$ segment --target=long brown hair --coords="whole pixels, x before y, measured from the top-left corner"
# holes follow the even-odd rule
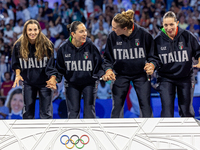
[[[39,22],[33,19],[31,19],[25,22],[24,27],[21,37],[14,43],[14,45],[18,42],[20,42],[21,43],[20,48],[20,54],[23,59],[28,60],[28,56],[30,52],[28,48],[29,40],[27,33],[27,26],[30,24],[36,24],[38,26],[39,32],[38,36],[37,36],[35,44],[36,52],[34,54],[37,59],[40,60],[45,56],[50,57],[48,54],[48,49],[50,49],[51,53],[52,56],[54,52],[53,45],[52,47],[53,43],[41,32],[41,26],[40,28]]]
[[[133,19],[134,15],[134,11],[132,10],[128,10],[125,12],[124,10],[123,12],[116,15],[113,19],[115,22],[119,24],[119,27],[123,29],[123,28],[127,27],[128,29],[132,29],[134,21]]]

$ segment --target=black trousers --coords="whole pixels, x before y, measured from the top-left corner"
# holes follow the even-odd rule
[[[177,79],[171,79],[169,80],[162,77],[162,79],[158,79],[160,86],[159,84],[158,90],[160,94],[162,106],[161,117],[174,117],[174,105],[176,90],[177,92],[178,100],[179,112],[182,117],[194,117],[194,111],[191,110],[194,110],[190,108],[191,106],[191,87],[192,89],[191,82],[191,78]]]
[[[123,108],[126,97],[129,89],[130,83],[130,81],[132,81],[137,95],[138,97],[139,104],[142,112],[143,117],[152,117],[152,111],[150,103],[150,87],[151,89],[150,81],[148,81],[146,73],[142,74],[136,75],[132,77],[128,76],[125,76],[117,75],[112,88],[113,104],[112,112],[111,114],[111,118],[123,118]]]
[[[80,104],[81,96],[83,93],[84,105],[84,112],[83,117],[86,118],[96,118],[95,109],[95,105],[97,90],[98,81],[97,81],[87,85],[75,85],[71,83],[68,83],[68,86],[66,90],[66,95],[68,114],[68,118],[70,119],[74,119],[79,118],[80,114]]]
[[[52,90],[44,86],[42,87],[35,86],[33,85],[29,85],[24,83],[23,86],[23,92],[25,107],[23,111],[23,119],[33,119],[35,116],[35,105],[37,94],[38,91],[39,93],[39,108],[40,118],[43,119],[49,119],[53,118],[53,114],[52,97]]]

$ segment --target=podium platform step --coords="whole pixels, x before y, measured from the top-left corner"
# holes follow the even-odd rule
[[[122,119],[54,119],[44,120],[40,119],[28,120],[0,120],[0,150],[64,150],[71,149],[76,150],[80,149],[85,150],[200,150],[200,130],[199,121],[192,118],[131,118],[127,119]]]

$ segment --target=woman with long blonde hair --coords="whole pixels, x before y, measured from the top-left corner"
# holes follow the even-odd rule
[[[35,104],[37,93],[39,91],[40,109],[40,118],[45,119],[52,118],[53,114],[52,113],[52,90],[48,88],[47,83],[49,81],[55,85],[56,85],[56,71],[54,67],[55,63],[54,58],[54,52],[53,45],[49,39],[41,32],[41,28],[38,21],[30,19],[26,22],[24,26],[23,33],[19,39],[15,43],[13,48],[12,57],[12,69],[16,72],[16,77],[13,86],[14,87],[19,85],[19,81],[22,80],[23,82],[23,92],[25,107],[23,114],[23,119],[30,119],[34,118],[35,110]],[[52,86],[52,88],[56,88],[56,86]]]

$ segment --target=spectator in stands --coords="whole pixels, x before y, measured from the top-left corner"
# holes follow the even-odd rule
[[[5,63],[8,63],[11,57],[11,49],[10,45],[6,44],[4,44],[4,50],[3,54],[5,55]],[[9,44],[11,44],[10,42]],[[8,71],[10,71],[9,69]]]
[[[65,41],[65,37],[63,33],[62,32],[59,36],[59,37],[60,38],[55,41],[54,50],[54,58],[57,58],[55,56],[57,56],[57,52],[61,44]]]
[[[11,66],[7,63],[5,63],[5,55],[3,54],[1,55],[0,64],[0,86],[4,80],[5,82],[4,73],[9,71],[10,67]]]
[[[49,2],[47,1],[45,1],[45,5],[44,10],[46,16],[47,14],[48,20],[49,21],[53,19],[53,11],[50,7],[49,9]]]
[[[108,30],[104,29],[103,24],[103,22],[101,20],[99,23],[99,27],[94,33],[94,35],[97,35],[100,31],[101,34],[105,34],[108,35]]]
[[[11,27],[9,23],[7,24],[6,25],[6,30],[4,32],[4,38],[5,36],[4,42],[6,43],[10,43],[12,41],[13,35],[13,29],[12,31]]]
[[[59,15],[59,8],[58,4],[59,6],[58,2],[54,2],[54,3],[53,7],[54,5],[53,12],[53,19],[55,22],[58,17]]]
[[[9,72],[5,72],[4,74],[5,80],[2,84],[1,89],[1,96],[7,96],[8,92],[12,89],[12,86],[14,82],[12,81],[11,80],[11,73]]]
[[[9,113],[10,112],[8,116],[7,115],[6,119],[22,119],[22,110],[24,106],[24,102],[22,93],[22,89],[18,87],[19,88],[15,88],[10,91],[7,97],[6,104],[6,105],[9,109]]]
[[[82,21],[82,18],[84,14],[83,13],[83,9],[79,7],[78,3],[76,0],[74,3],[74,6],[71,10],[69,16],[71,17],[72,21]]]
[[[181,9],[185,14],[185,16],[187,12],[189,9],[192,13],[193,12],[193,8],[189,5],[189,0],[183,0],[183,5]]]
[[[4,42],[3,38],[0,38],[0,57],[1,55],[4,50]]]
[[[54,44],[55,44],[56,38],[52,37],[51,35],[51,31],[49,30],[47,30],[47,35],[46,35],[49,40]],[[55,54],[54,53],[54,55],[55,55]]]
[[[109,6],[106,6],[105,15],[105,16],[109,16],[109,17],[113,18],[114,14],[113,13],[113,8]]]
[[[14,12],[16,7],[14,3],[13,4],[13,0],[6,0],[6,6],[7,8],[12,10]]]
[[[200,30],[200,26],[198,24],[196,17],[189,17],[188,20],[189,25],[188,26],[186,29],[187,30],[189,30],[197,36],[199,36],[196,34],[198,34]]]
[[[24,17],[23,10],[21,6],[17,6],[16,13],[16,20],[22,19],[23,21],[24,24]]]
[[[180,15],[179,22],[180,20],[179,25],[179,27],[183,28],[181,29],[185,29],[189,26],[188,25],[185,21],[185,17],[182,13],[182,15]]]
[[[59,33],[59,34],[63,32],[63,27],[61,21],[61,17],[57,17],[57,19],[55,21],[55,25],[56,31],[60,32]]]
[[[108,31],[109,31],[110,27],[110,24],[105,21],[103,14],[101,14],[98,19],[98,23],[102,22],[103,24],[103,28]],[[99,24],[98,25],[99,27]]]
[[[37,19],[40,25],[42,30],[45,29],[45,24],[48,23],[48,19],[47,15],[45,15],[44,9],[45,8],[41,7],[40,6],[38,14],[36,15],[36,19]]]
[[[102,35],[104,35],[100,32],[99,31],[96,35],[97,37],[95,38],[94,45],[98,48],[99,52],[101,50],[102,42]]]
[[[28,11],[29,9],[31,19],[36,19],[36,15],[38,14],[38,7],[36,3],[35,4],[35,0],[30,0],[29,4],[31,5],[28,7]]]
[[[26,5],[24,3],[22,6],[23,11],[22,12],[24,16],[23,20],[24,19],[23,21],[25,22],[31,18],[30,13]]]
[[[51,33],[51,36],[55,38],[58,38],[59,37],[59,33],[56,28],[55,24],[56,23],[52,20],[49,21],[49,27],[50,25],[49,29]]]
[[[64,6],[63,7],[63,9],[61,6],[62,10],[61,8],[60,13],[61,15],[60,16],[62,19],[62,23],[66,25],[70,23],[71,21],[71,17],[69,16],[70,12],[69,6],[66,2]]]
[[[21,36],[23,29],[23,21],[24,20],[21,19],[17,20],[17,25],[13,28],[13,32],[17,34],[17,38],[19,38]]]
[[[0,98],[0,119],[5,119],[6,117],[9,113],[9,111],[8,107],[4,106],[5,100],[2,98]]]
[[[3,8],[3,4],[1,0],[0,2],[0,14],[2,14],[4,12],[5,8]]]
[[[142,16],[140,20],[139,25],[145,28],[148,28],[150,23],[150,18],[148,12],[144,12],[143,10],[142,15]]]
[[[44,0],[40,0],[38,4],[39,9],[41,7],[45,8],[43,7],[45,7]]]
[[[11,8],[13,7],[11,7],[10,8],[6,5],[4,5],[4,7],[7,11],[9,18],[14,20],[14,14],[13,10],[16,10]]]
[[[88,19],[93,12],[94,10],[94,1],[92,0],[85,0],[85,7],[87,14]]]
[[[6,26],[8,24],[11,18],[8,16],[8,13],[6,9],[5,9],[3,13],[5,24]]]

